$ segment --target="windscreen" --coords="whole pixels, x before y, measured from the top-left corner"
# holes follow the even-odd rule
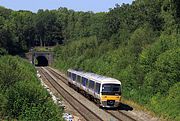
[[[102,87],[102,94],[105,95],[109,94],[110,95],[120,95],[121,94],[121,90],[120,87],[121,89],[120,84],[103,84]]]

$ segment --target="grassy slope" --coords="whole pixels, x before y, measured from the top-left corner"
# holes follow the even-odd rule
[[[57,107],[53,102],[50,95],[48,93],[41,85],[39,80],[37,79],[36,75],[36,71],[34,67],[25,60],[22,59],[18,57],[7,56],[3,56],[1,57],[0,58],[0,118],[3,120],[10,120],[14,119],[21,120],[51,120],[56,121],[62,120],[61,115],[62,117],[62,110]]]
[[[87,38],[76,41],[69,43],[64,46],[59,46],[55,48],[55,59],[54,66],[62,71],[66,72],[67,68],[80,68],[86,71],[91,71],[100,74],[116,78],[122,81],[123,87],[123,96],[127,99],[137,103],[154,112],[158,115],[164,117],[168,119],[172,119],[177,121],[180,120],[179,102],[180,98],[179,74],[180,56],[180,51],[179,47],[180,45],[179,41],[178,36],[166,36],[162,35],[162,36],[156,39],[155,42],[150,45],[146,48],[139,54],[138,58],[132,53],[130,45],[126,46],[121,46],[117,49],[111,49],[111,43],[105,44],[97,45],[96,38],[92,37]]]

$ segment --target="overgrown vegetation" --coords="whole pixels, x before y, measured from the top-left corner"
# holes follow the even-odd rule
[[[100,74],[116,78],[123,82],[123,97],[134,101],[144,106],[158,114],[169,119],[180,120],[180,71],[180,5],[178,0],[135,0],[131,5],[127,4],[117,5],[107,13],[77,12],[64,8],[60,8],[57,10],[39,10],[36,14],[28,11],[14,11],[1,7],[0,8],[0,55],[11,54],[15,54],[26,51],[30,48],[37,45],[52,45],[56,43],[63,43],[65,44],[55,47],[55,59],[54,66],[65,71],[69,68],[80,68],[86,71],[91,71]],[[8,89],[10,91],[5,91],[7,95],[14,94],[13,89],[20,91],[19,85],[24,85],[24,81],[18,81],[16,84],[14,80],[26,80],[29,75],[24,79],[20,78],[19,74],[12,73],[9,77],[3,77],[7,83],[3,88]],[[2,91],[0,95],[2,101],[0,101],[0,109],[4,110],[5,104],[9,101]],[[33,107],[34,112],[26,110],[26,115],[16,114],[16,111],[10,111],[10,116],[17,116],[36,115]],[[20,103],[13,105],[17,112],[22,112],[16,107]],[[11,81],[10,77],[14,77]],[[8,86],[12,84],[14,86]]]
[[[95,14],[91,13],[76,13],[67,15],[68,24],[72,29],[70,30],[69,41],[63,45],[55,47],[55,53],[56,59],[54,66],[64,71],[65,71],[69,68],[81,68],[81,69],[116,78],[123,82],[123,97],[134,101],[155,112],[155,113],[168,119],[180,120],[180,66],[180,50],[179,17],[176,13],[179,11],[179,6],[176,1],[162,0],[153,0],[149,1],[145,0],[136,0],[132,5],[124,4],[121,6],[117,5],[107,13],[99,13]]]
[[[26,61],[18,57],[7,56],[4,56],[0,57],[0,119],[3,120],[21,120],[25,121],[30,120],[39,121],[39,120],[43,121],[47,120],[56,121],[62,120],[62,109],[61,109],[56,105],[53,102],[50,95],[48,93],[41,85],[39,80],[38,80],[36,76],[36,72],[35,68]]]

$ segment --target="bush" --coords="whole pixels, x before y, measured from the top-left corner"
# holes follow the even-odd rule
[[[41,86],[40,82],[37,78],[36,75],[36,71],[34,67],[29,63],[25,60],[22,59],[18,57],[6,56],[2,56],[0,59],[0,90],[1,88],[0,97],[0,115],[2,119],[6,119],[11,120],[15,119],[20,120],[58,120],[56,121],[62,120],[62,109],[58,108],[58,106],[54,104],[51,98],[51,97],[45,89]]]
[[[175,107],[176,114],[173,115],[170,107],[173,107],[178,104],[178,100],[174,100],[173,105],[168,99],[169,89],[174,88],[173,85],[179,82],[180,68],[179,69],[180,61],[180,52],[179,47],[180,43],[178,36],[172,35],[161,35],[158,39],[153,33],[151,29],[151,33],[147,33],[149,29],[147,27],[141,31],[141,29],[139,29],[134,33],[130,39],[128,44],[113,48],[113,43],[105,41],[98,44],[94,41],[92,42],[93,38],[88,38],[71,42],[66,45],[62,46],[58,46],[55,51],[56,55],[55,59],[54,66],[61,70],[65,71],[69,68],[80,68],[86,71],[90,71],[99,74],[112,77],[119,79],[122,83],[123,89],[123,97],[134,101],[138,103],[143,105],[149,109],[160,115],[162,115],[171,119],[179,119],[178,115],[179,111]],[[141,50],[137,52],[133,50],[139,49]],[[144,37],[140,38],[142,34]],[[111,39],[118,39],[116,37]],[[132,46],[136,47],[132,49]],[[91,44],[94,45],[92,48]]]
[[[166,116],[176,120],[179,121],[180,119],[179,110],[180,106],[178,102],[179,102],[180,98],[180,84],[179,82],[175,84],[169,89],[168,94],[167,96],[163,96],[159,93],[158,93],[152,97],[149,104],[147,104],[149,108],[160,115],[161,114],[162,116],[162,114]]]

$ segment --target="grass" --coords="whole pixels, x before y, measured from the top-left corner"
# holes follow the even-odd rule
[[[39,51],[48,52],[52,52],[54,48],[55,47],[42,47],[39,46],[35,47],[31,50],[35,51]]]
[[[131,107],[133,107],[133,110],[140,111],[142,111],[149,115],[153,117],[156,117],[160,119],[158,120],[165,121],[174,121],[169,119],[168,119],[162,116],[159,117],[159,115],[150,110],[146,107],[135,102],[131,100],[128,100],[124,98],[122,98],[121,102],[122,100],[122,103],[129,105]]]

